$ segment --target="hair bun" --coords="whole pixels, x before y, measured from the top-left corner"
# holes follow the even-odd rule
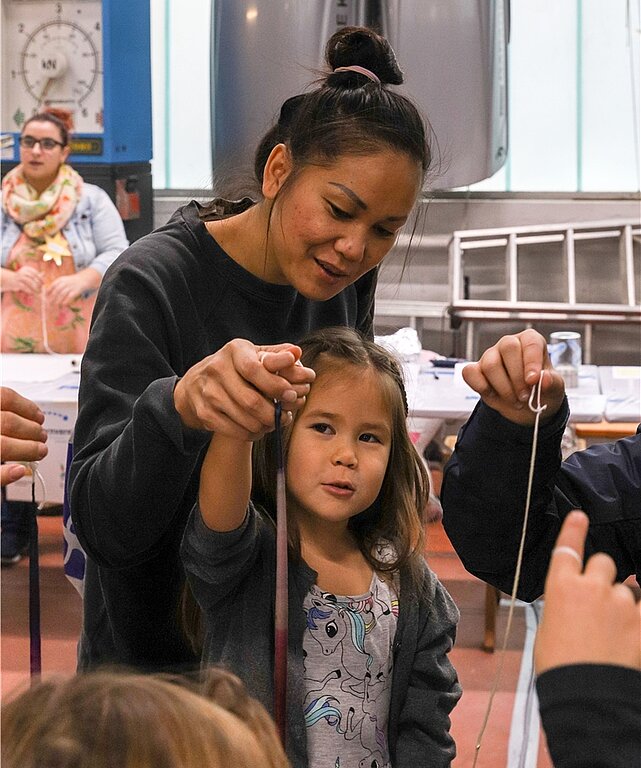
[[[372,72],[385,84],[397,85],[403,83],[403,74],[397,63],[396,56],[390,44],[386,39],[370,29],[362,27],[344,27],[336,32],[327,42],[325,50],[325,59],[332,71],[339,67],[345,67],[357,65],[366,68]],[[343,82],[346,76],[350,78],[350,73],[341,73],[337,75],[328,75],[328,83],[333,84],[334,77],[340,77]]]
[[[62,108],[52,107],[48,107],[43,110],[43,113],[51,116],[57,119],[66,129],[70,134],[74,129],[74,125],[73,116],[70,110]]]

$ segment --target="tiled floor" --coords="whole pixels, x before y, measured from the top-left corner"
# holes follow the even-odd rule
[[[450,546],[439,524],[430,526],[428,534],[428,560],[448,589],[461,609],[461,620],[456,647],[451,654],[465,692],[453,715],[453,734],[458,744],[458,754],[452,768],[472,768],[477,736],[483,720],[500,655],[487,653],[480,649],[483,637],[485,585],[465,572]],[[75,645],[80,625],[81,604],[79,595],[63,575],[61,549],[61,517],[40,517],[39,522],[41,550],[42,658],[43,675],[73,671],[75,666]],[[3,696],[16,687],[28,684],[29,670],[28,613],[28,563],[26,559],[15,566],[1,569],[1,663]],[[521,661],[524,632],[523,609],[517,609],[501,678],[477,763],[477,768],[505,768],[508,764],[508,744],[514,697]],[[516,759],[510,765],[521,768],[552,768],[542,739],[536,760]],[[507,610],[500,607],[497,624],[497,639],[502,639]]]

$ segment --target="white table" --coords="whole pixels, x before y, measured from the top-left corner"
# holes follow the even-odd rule
[[[40,354],[8,354],[0,354],[0,362],[3,385],[10,386],[18,391],[16,384],[52,381],[70,372],[80,371],[81,355],[73,354],[56,355]]]
[[[48,433],[48,454],[39,464],[39,470],[45,480],[46,494],[45,502],[59,504],[63,502],[65,469],[68,443],[71,437],[77,416],[77,406],[81,355],[1,354],[2,385],[10,387],[39,405],[45,416],[44,426]],[[7,497],[12,500],[31,500],[31,478],[24,478],[6,487]],[[37,486],[37,495],[40,490]]]
[[[39,465],[47,485],[47,502],[62,503],[67,446],[76,420],[81,355],[2,354],[0,358],[3,383],[38,403],[45,414],[45,427],[49,434],[49,454]],[[428,364],[417,363],[404,365],[410,414],[421,434],[421,448],[434,436],[445,421],[462,423],[468,419],[480,396],[464,383],[461,372],[464,364],[459,364],[453,369],[435,368]],[[567,390],[571,422],[599,422],[604,417],[610,421],[641,421],[639,398],[641,367],[580,366],[579,387]],[[15,499],[31,499],[30,483],[24,480],[7,487],[8,497]]]
[[[601,390],[606,398],[606,402],[604,410],[605,419],[610,422],[641,422],[641,366],[600,366],[599,373]]]
[[[450,421],[465,422],[481,397],[466,384],[462,376],[462,369],[466,363],[456,365],[454,369],[438,368],[417,363],[404,365],[410,416],[417,418],[436,418]],[[602,420],[606,402],[605,395],[600,394],[598,370],[597,366],[586,366],[580,367],[578,387],[567,390],[571,422],[597,422]]]

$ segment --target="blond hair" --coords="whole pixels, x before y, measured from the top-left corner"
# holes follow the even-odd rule
[[[228,768],[286,768],[288,763],[266,712],[229,675],[222,701],[208,699],[189,686],[164,677],[111,671],[96,671],[68,678],[53,678],[40,682],[3,705],[1,717],[2,739],[1,755],[3,768]],[[222,682],[228,673],[220,672]]]

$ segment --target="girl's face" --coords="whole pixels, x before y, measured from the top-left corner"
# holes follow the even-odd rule
[[[379,374],[370,368],[348,364],[340,369],[333,368],[317,376],[302,412],[296,418],[288,446],[287,473],[288,505],[299,524],[326,525],[341,531],[346,528],[348,520],[368,508],[378,497],[385,475],[391,450],[392,430],[391,413],[385,399]]]
[[[263,187],[266,198],[274,201],[267,247],[267,281],[291,285],[308,298],[321,301],[330,299],[380,263],[394,243],[397,233],[411,213],[421,186],[422,176],[419,165],[403,153],[389,150],[366,156],[345,156],[328,166],[308,165],[303,168],[279,196],[278,192],[291,172],[289,157],[284,145],[278,145],[272,152],[266,168],[266,180]]]
[[[51,149],[45,150],[39,142],[31,148],[20,146],[20,158],[25,178],[40,194],[56,179],[60,165],[66,161],[70,151],[70,146],[61,147],[58,143]],[[51,139],[60,143],[62,139],[59,128],[50,121],[31,121],[24,127],[22,136],[30,136],[38,140],[43,139]]]

